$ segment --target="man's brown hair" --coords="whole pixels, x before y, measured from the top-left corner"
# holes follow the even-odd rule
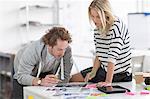
[[[57,39],[62,39],[60,40],[68,41],[68,43],[71,43],[72,41],[71,37],[68,31],[69,30],[64,29],[66,28],[60,27],[53,27],[52,29],[48,29],[48,30],[44,36],[42,38],[43,42],[47,45],[51,46],[55,46],[57,43]]]

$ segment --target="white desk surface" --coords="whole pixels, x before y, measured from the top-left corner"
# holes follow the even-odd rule
[[[53,88],[55,87],[49,87],[36,86],[32,86],[24,87],[24,99],[29,99],[29,96],[31,96],[34,98],[32,99],[95,99],[99,98],[104,99],[143,99],[141,98],[146,99],[150,99],[150,94],[142,95],[139,93],[144,89],[144,85],[137,85],[135,84],[135,80],[131,81],[133,82],[116,83],[113,84],[118,85],[120,85],[129,89],[136,94],[134,95],[128,95],[124,93],[110,94],[109,94],[106,96],[96,96],[96,98],[86,98],[90,95],[83,95],[84,96],[86,97],[82,98],[84,97],[76,98],[68,98],[67,96],[63,95],[57,96],[53,96],[53,95],[58,93],[55,91],[47,91],[48,88],[52,89]],[[101,92],[96,89],[87,89],[83,91],[80,90],[82,89],[75,87],[77,88],[69,87],[71,88],[67,88],[67,90],[65,92],[67,91],[68,92],[80,93],[82,96],[82,92],[83,93],[103,93]],[[79,94],[78,96],[80,96]]]

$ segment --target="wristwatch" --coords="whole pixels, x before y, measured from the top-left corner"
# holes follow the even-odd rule
[[[41,85],[41,80],[39,79],[37,83],[39,85]]]

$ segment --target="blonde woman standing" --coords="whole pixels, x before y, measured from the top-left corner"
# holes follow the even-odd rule
[[[81,72],[74,75],[72,77],[70,81],[87,81],[97,83],[101,86],[107,86],[111,85],[112,82],[125,82],[130,81],[132,80],[131,65],[131,61],[130,42],[129,38],[130,39],[128,30],[125,24],[117,17],[113,15],[110,5],[109,0],[93,0],[90,5],[88,9],[89,16],[90,22],[94,23],[95,27],[96,27],[94,30],[94,38],[96,54],[95,59],[93,66],[94,67],[91,67],[81,71]]]

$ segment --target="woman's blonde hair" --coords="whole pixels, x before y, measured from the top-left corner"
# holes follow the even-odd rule
[[[108,0],[93,0],[90,5],[88,11],[90,22],[92,20],[91,17],[91,9],[95,9],[98,13],[101,21],[101,25],[103,25],[101,27],[97,27],[100,31],[102,34],[106,35],[109,31],[109,30],[111,27],[114,21],[114,17],[112,13],[110,4]]]

